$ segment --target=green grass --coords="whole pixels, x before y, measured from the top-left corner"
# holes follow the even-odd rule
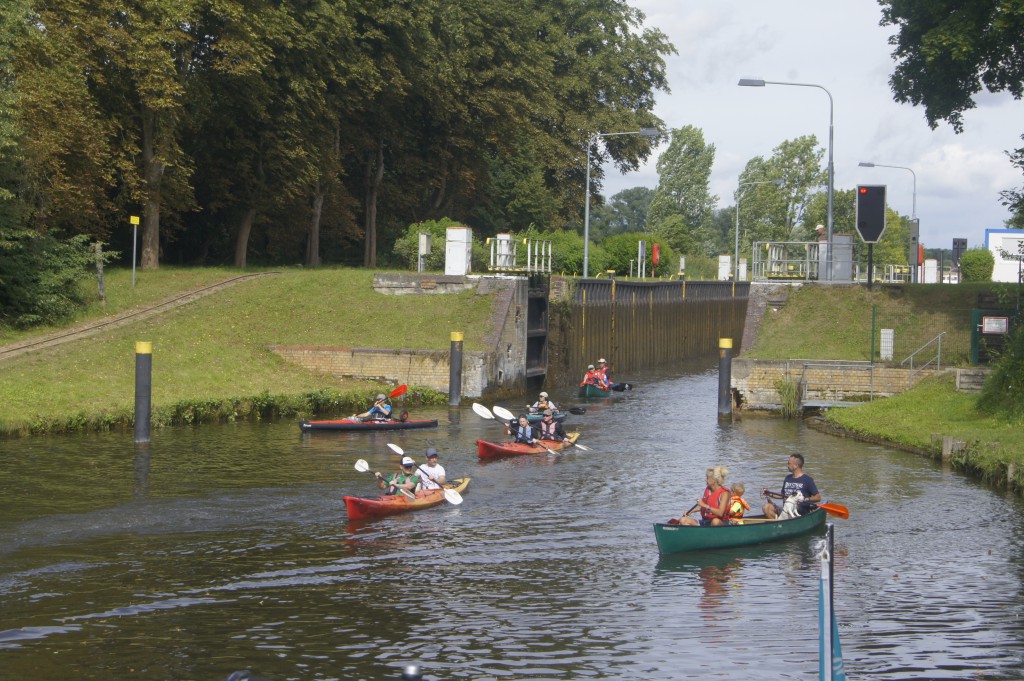
[[[372,291],[373,272],[359,269],[289,269],[276,276],[245,282],[154,318],[54,348],[6,360],[0,378],[0,399],[4,404],[0,434],[123,426],[134,405],[135,341],[153,342],[153,413],[168,421],[231,417],[261,408],[272,411],[284,405],[346,402],[337,395],[294,401],[294,397],[360,387],[367,395],[379,389],[364,382],[352,383],[313,373],[282,361],[268,346],[283,344],[447,350],[451,331],[464,331],[466,350],[480,349],[489,325],[492,297],[468,293],[422,296],[390,296]],[[192,290],[196,281],[209,282],[238,274],[224,269],[212,278],[207,270],[195,270],[196,278],[189,280],[186,270],[180,270],[176,284],[168,281],[150,292],[152,302],[164,297],[176,286]],[[135,300],[116,289],[131,285],[130,270],[126,281],[108,277],[107,284],[110,299]]]
[[[106,303],[100,302],[96,275],[78,282],[83,296],[88,303],[75,318],[57,326],[45,326],[22,330],[16,330],[0,326],[0,345],[6,345],[28,338],[63,330],[67,327],[98,320],[104,317],[155,305],[164,299],[241,275],[253,270],[241,270],[226,268],[188,268],[162,267],[158,270],[136,271],[136,283],[132,287],[132,269],[109,269],[104,272]]]
[[[877,361],[879,350],[879,329],[890,328],[895,332],[894,362],[898,363],[943,332],[942,365],[966,365],[970,357],[971,309],[976,308],[979,293],[998,290],[998,285],[987,284],[875,286],[870,292],[865,286],[825,286],[809,285],[790,290],[787,302],[779,311],[766,313],[754,348],[742,351],[745,357],[770,359],[823,359],[870,360],[872,350],[872,304],[876,307],[874,352]]]
[[[935,458],[941,456],[941,438],[937,442],[932,436],[951,436],[968,444],[967,449],[954,457],[953,464],[959,469],[973,474],[998,487],[1010,487],[1019,493],[1024,491],[1024,427],[983,413],[977,410],[978,395],[956,393],[954,376],[945,375],[924,381],[912,390],[884,399],[878,399],[857,407],[830,410],[826,417],[827,422],[859,435],[883,439],[901,446],[925,452]]]

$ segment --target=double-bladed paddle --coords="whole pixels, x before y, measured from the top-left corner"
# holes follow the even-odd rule
[[[370,472],[370,468],[368,464],[365,460],[361,459],[355,463],[354,468],[359,472]],[[407,490],[400,488],[396,488],[404,494],[411,499],[415,501],[416,499],[415,495],[411,493]]]
[[[443,490],[445,500],[455,505],[461,504],[463,500],[460,493],[454,489],[438,483],[433,484],[438,484],[439,488]],[[388,447],[398,455],[404,455],[405,453],[403,449],[397,445],[392,443],[388,443]],[[417,469],[422,472],[426,473],[418,463],[417,465]]]
[[[403,384],[395,388],[395,389],[388,395],[389,399],[403,395],[407,392],[408,388],[407,384]]]

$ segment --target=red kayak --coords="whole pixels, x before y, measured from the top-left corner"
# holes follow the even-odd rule
[[[548,453],[548,450],[557,451],[564,449],[562,441],[542,441],[547,448],[537,445],[532,445],[507,441],[503,442],[491,442],[477,439],[478,451],[478,457],[482,460],[491,460],[505,457],[522,455],[543,454]],[[569,439],[573,444],[579,436],[579,433],[568,433]]]
[[[435,506],[445,502],[444,489],[433,489],[416,492],[416,500],[411,499],[403,494],[393,495],[383,495],[373,498],[367,498],[348,496],[343,496],[349,520],[359,520],[394,515]],[[460,493],[464,491],[470,482],[470,478],[460,478],[449,481],[445,486]]]
[[[370,419],[363,420],[358,418],[345,418],[343,419],[329,420],[301,421],[300,426],[302,431],[317,430],[336,430],[351,431],[374,430],[389,430],[436,427],[438,423],[437,419],[432,420]]]

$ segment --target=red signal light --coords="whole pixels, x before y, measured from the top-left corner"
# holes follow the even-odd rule
[[[866,187],[861,187],[860,186],[859,191],[861,194],[866,194],[868,191]]]

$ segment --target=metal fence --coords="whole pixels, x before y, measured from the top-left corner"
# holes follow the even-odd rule
[[[941,361],[944,366],[966,366],[970,364],[972,333],[972,309],[939,308],[892,311],[879,309],[875,304],[867,313],[871,315],[872,331],[870,342],[873,361],[898,366],[927,345],[935,346],[935,339],[941,335]],[[936,353],[930,352],[929,357]]]

